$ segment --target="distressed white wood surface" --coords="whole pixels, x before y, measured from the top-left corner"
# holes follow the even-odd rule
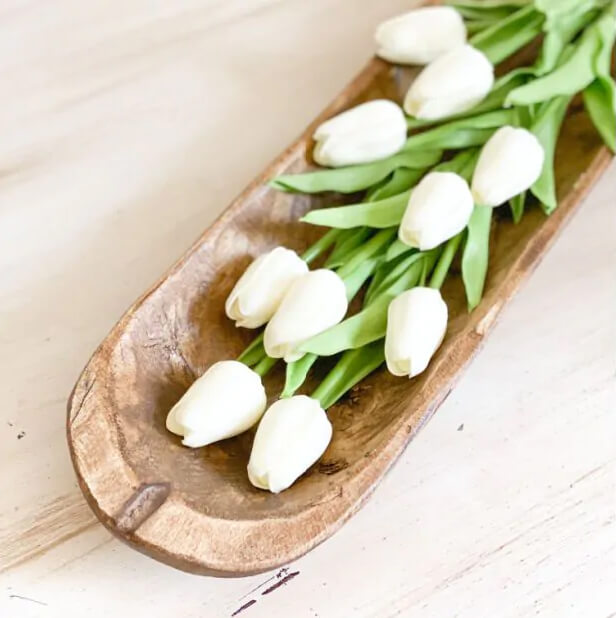
[[[82,365],[124,309],[182,252],[232,197],[305,126],[363,65],[372,52],[371,33],[378,20],[409,7],[408,0],[183,0],[169,3],[152,0],[4,0],[0,7],[0,362],[3,403],[0,409],[0,614],[1,618],[147,615],[209,618],[229,615],[255,598],[240,618],[326,618],[407,616],[480,618],[537,616],[604,618],[616,615],[616,454],[614,242],[615,164],[608,172],[546,259],[504,314],[484,350],[430,424],[412,444],[365,508],[329,541],[284,571],[240,580],[206,579],[174,571],[124,547],[95,522],[76,487],[64,439],[65,401]],[[262,592],[298,571],[285,584],[266,594]]]

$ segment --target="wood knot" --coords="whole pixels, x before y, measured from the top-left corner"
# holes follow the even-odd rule
[[[170,492],[170,484],[162,482],[160,483],[142,484],[127,501],[115,518],[117,528],[123,532],[133,532],[139,528],[166,500]]]
[[[337,460],[323,461],[318,464],[318,471],[323,474],[328,475],[332,475],[348,467],[349,465],[346,459],[339,459]]]

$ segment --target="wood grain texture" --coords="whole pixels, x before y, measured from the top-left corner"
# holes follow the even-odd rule
[[[302,196],[277,193],[265,184],[278,174],[310,170],[311,135],[318,122],[363,101],[378,98],[402,99],[414,72],[374,59],[297,140],[241,194],[183,258],[130,309],[97,350],[77,384],[69,402],[67,430],[71,453],[81,488],[97,516],[117,536],[139,550],[176,567],[197,573],[220,575],[245,575],[278,567],[296,559],[332,534],[360,507],[408,443],[442,403],[492,327],[499,312],[533,268],[611,159],[579,104],[570,108],[559,142],[555,165],[561,207],[547,219],[535,208],[517,226],[501,215],[493,228],[489,271],[482,304],[468,316],[461,280],[454,276],[443,289],[451,316],[445,341],[426,373],[409,383],[382,370],[363,381],[353,397],[345,399],[329,411],[335,435],[320,463],[284,494],[274,495],[254,489],[247,480],[246,469],[252,437],[250,433],[202,449],[188,450],[163,426],[168,411],[197,376],[218,360],[236,357],[254,334],[236,330],[223,314],[224,299],[250,260],[277,244],[303,250],[321,231],[297,221],[307,210],[340,200],[334,196]],[[280,393],[282,369],[265,381],[271,399]]]
[[[77,486],[64,439],[66,395],[92,351],[128,305],[168,267],[262,167],[287,145],[371,56],[373,23],[409,8],[409,0],[287,0],[283,2],[183,0],[163,5],[141,0],[56,0],[6,0],[0,9],[0,74],[11,91],[0,110],[3,138],[0,142],[0,383],[4,399],[0,417],[0,534],[19,560],[11,569],[0,558],[0,616],[24,618],[105,618],[129,615],[196,618],[229,616],[248,601],[257,600],[238,618],[387,618],[391,616],[481,618],[574,618],[612,615],[616,609],[611,585],[616,577],[616,465],[613,452],[615,384],[614,206],[616,173],[614,162],[530,279],[506,307],[482,350],[434,417],[401,456],[364,507],[331,538],[290,566],[301,573],[265,597],[260,593],[285,577],[281,570],[242,579],[197,578],[150,559],[114,539],[91,513]],[[53,526],[44,527],[50,505],[57,505]]]
[[[324,0],[305,5],[297,1],[281,3],[271,0],[186,0],[154,9],[150,2],[98,0],[86,6],[70,0],[61,0],[52,7],[18,0],[0,8],[0,74],[12,90],[0,113],[3,140],[0,145],[0,294],[0,346],[6,407],[1,411],[0,458],[11,465],[0,468],[0,487],[9,498],[7,508],[0,508],[0,530],[19,545],[25,555],[42,552],[58,540],[45,533],[36,537],[26,533],[50,504],[66,495],[80,496],[63,436],[66,396],[88,356],[129,304],[167,268],[248,182],[323,106],[370,56],[372,24],[407,5],[401,0],[361,8],[358,4]],[[289,84],[286,96],[263,97],[261,91],[265,84],[270,92]],[[334,56],[337,61],[316,73],[308,68]],[[268,122],[256,124],[247,119],[246,110]],[[254,62],[269,68],[254,79]],[[84,522],[68,518],[78,531]],[[318,48],[312,44],[316,32],[322,41]],[[335,21],[319,22],[323,12]],[[352,19],[354,28],[341,27]],[[300,51],[294,62],[292,48]],[[85,508],[86,521],[93,521]]]
[[[46,550],[94,525],[96,522],[79,495],[73,493],[56,499],[46,504],[39,505],[35,517],[28,517],[23,521],[19,521],[16,526],[0,529],[0,571],[11,568],[32,558],[42,551]],[[21,534],[15,535],[15,528],[23,530]]]

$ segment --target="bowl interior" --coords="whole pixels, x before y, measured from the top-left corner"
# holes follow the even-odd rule
[[[311,197],[280,193],[260,186],[242,209],[207,235],[204,242],[137,308],[112,350],[109,396],[124,457],[140,480],[147,483],[169,482],[172,491],[195,509],[214,517],[229,519],[284,517],[306,508],[342,487],[348,475],[357,474],[405,423],[411,433],[425,416],[434,375],[456,355],[456,340],[468,334],[468,316],[461,279],[454,275],[443,290],[451,314],[447,337],[429,370],[415,380],[395,378],[382,369],[373,374],[329,411],[334,428],[333,439],[323,458],[290,489],[279,496],[253,488],[247,479],[246,468],[252,441],[252,432],[198,450],[181,447],[180,439],[165,430],[165,415],[192,382],[217,360],[236,358],[256,332],[236,328],[224,315],[224,301],[233,285],[253,257],[278,244],[301,251],[323,232],[297,220],[308,209],[353,199],[334,195]],[[506,206],[496,211],[491,240],[491,258],[484,302],[489,304],[509,272],[509,268],[523,252],[530,236],[547,221],[537,206],[532,205],[520,224],[513,225]],[[571,109],[556,156],[560,194],[566,194],[594,156],[599,141],[579,105]],[[408,77],[402,70],[391,70],[364,92],[361,98],[389,97],[400,101]],[[281,389],[285,372],[281,362],[266,380],[267,395],[274,401]],[[286,171],[303,171],[309,167],[304,152],[298,152]],[[319,377],[319,368],[301,392],[309,393]],[[321,376],[328,364],[320,366]]]

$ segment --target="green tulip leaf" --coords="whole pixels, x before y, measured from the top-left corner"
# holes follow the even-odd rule
[[[510,5],[506,5],[490,7],[483,7],[456,5],[456,9],[462,16],[466,20],[479,20],[486,21],[492,24],[503,20],[510,16],[515,9],[515,7]],[[467,23],[467,31],[468,29],[468,21]]]
[[[300,350],[304,352],[314,353],[320,356],[331,356],[348,349],[354,349],[384,337],[387,323],[387,310],[393,296],[388,294],[381,297],[360,312],[312,338],[301,345]],[[420,269],[418,269],[417,278],[420,274]]]
[[[613,79],[608,76],[603,76],[594,80],[583,92],[583,98],[586,109],[594,125],[607,146],[614,152],[616,152],[616,115],[614,110],[616,109],[616,86]]]
[[[602,8],[608,5],[611,0],[534,0],[534,5],[536,9],[544,14],[546,18],[545,29],[549,31],[560,28],[573,16],[583,13],[587,13],[597,8]]]
[[[382,261],[384,257],[374,257],[366,259],[360,264],[349,274],[343,278],[347,292],[347,300],[350,302],[361,288],[366,281],[371,277],[378,266]]]
[[[371,279],[365,294],[363,304],[365,308],[370,302],[370,298],[373,294],[374,289],[379,286],[381,282],[390,270],[391,266],[391,262],[382,261],[378,266],[373,275]]]
[[[418,260],[423,259],[424,254],[410,247],[405,248],[412,253],[410,255],[406,255],[396,263],[388,262],[383,265],[383,274],[376,283],[367,290],[365,300],[365,305],[369,304],[380,295],[388,290],[398,279],[404,273]]]
[[[470,184],[480,153],[480,149],[474,149],[467,152],[464,158],[460,157],[458,160],[454,159],[450,162],[454,164],[453,169],[446,169],[444,165],[440,171],[452,171],[456,173],[466,180]]]
[[[529,106],[525,107],[520,107],[514,108],[517,112],[517,118],[515,123],[512,123],[516,126],[521,127],[526,129],[530,129],[535,118],[534,106]]]
[[[287,398],[293,396],[295,393],[302,385],[304,383],[310,369],[319,357],[313,354],[305,354],[303,357],[296,361],[287,364],[286,367],[285,384],[282,392],[280,396],[282,398]]]
[[[367,260],[374,257],[384,257],[388,246],[396,235],[397,231],[395,228],[383,229],[377,233],[369,240],[356,248],[353,252],[349,253],[343,265],[337,270],[337,274],[343,279],[351,275]]]
[[[491,136],[491,132],[482,133],[482,130],[499,128],[506,124],[510,124],[515,113],[511,110],[498,109],[447,122],[437,127],[413,135],[408,138],[403,148],[407,150],[422,148],[438,148],[443,150],[481,145]],[[487,136],[484,141],[484,135]]]
[[[456,173],[465,177],[472,173],[480,152],[476,147],[459,153],[456,156],[449,160],[441,163],[433,169],[434,171],[445,172],[451,172]]]
[[[475,8],[481,10],[485,10],[503,7],[509,7],[513,9],[533,3],[533,0],[448,0],[444,3],[453,6],[458,10],[462,8]]]
[[[540,34],[544,18],[542,14],[536,10],[532,4],[527,4],[505,18],[499,21],[472,37],[469,42],[486,56],[492,64],[497,64],[510,56]]]
[[[373,231],[369,228],[357,228],[345,230],[336,230],[339,234],[337,243],[324,265],[325,268],[333,269],[343,265],[350,255],[369,238]]]
[[[533,66],[519,67],[502,76],[495,81],[494,90],[502,93],[501,106],[505,103],[509,92],[522,86],[532,78],[540,77],[554,70],[554,68],[565,61],[574,49],[567,51],[569,44],[582,29],[597,17],[598,13],[594,11],[589,13],[575,14],[563,17],[558,27],[554,27],[545,34],[539,56]]]
[[[490,19],[473,19],[465,22],[467,33],[470,35],[476,34],[483,31],[494,24],[496,20]]]
[[[403,254],[413,250],[413,249],[398,239],[397,239],[389,246],[385,259],[387,263],[393,260]]]
[[[332,169],[325,169],[301,174],[285,175],[280,176],[270,182],[270,186],[283,191],[290,191],[308,193],[315,193],[329,191],[334,191],[342,193],[352,193],[367,189],[386,178],[397,168],[424,169],[433,165],[441,158],[441,152],[425,149],[424,150],[411,152],[403,151],[385,159],[371,163]]]
[[[513,220],[515,224],[518,224],[521,220],[524,214],[525,202],[527,195],[527,191],[525,191],[513,197],[509,202]]]
[[[425,147],[432,148],[439,148],[443,150],[458,150],[476,146],[481,146],[487,142],[497,128],[459,128],[457,129],[449,128],[444,125],[412,136],[408,138],[404,148],[411,150],[419,150]]]
[[[300,221],[312,224],[343,229],[365,226],[378,229],[396,226],[400,223],[408,202],[411,192],[407,191],[398,195],[374,202],[361,203],[338,207],[319,209],[308,212]]]
[[[327,410],[355,385],[380,366],[385,361],[383,340],[379,340],[358,349],[346,351],[311,396],[319,401],[322,408]]]
[[[594,66],[595,80],[584,89],[583,98],[586,109],[593,123],[606,144],[612,151],[616,152],[616,87],[610,72],[613,53],[614,33],[611,38],[607,35],[602,41],[601,48],[595,59]]]
[[[481,301],[487,270],[489,254],[489,244],[491,220],[493,209],[485,206],[475,205],[467,228],[466,239],[462,255],[462,277],[467,299],[468,310],[472,311]]]
[[[506,100],[505,104],[522,106],[542,102],[560,96],[571,96],[586,88],[595,79],[595,59],[607,45],[611,45],[614,37],[615,17],[609,12],[605,12],[588,27],[587,27],[565,62],[563,62],[553,71],[511,91]]]
[[[561,96],[544,103],[539,110],[531,130],[544,148],[544,161],[541,174],[532,186],[530,190],[539,200],[545,213],[550,214],[557,206],[554,172],[554,156],[556,144],[571,96]]]
[[[415,186],[425,173],[425,169],[417,170],[413,169],[399,168],[393,174],[385,183],[368,192],[366,201],[377,201],[397,195]]]
[[[537,61],[534,66],[534,75],[537,77],[541,76],[554,70],[562,61],[562,55],[567,47],[580,31],[597,18],[599,11],[586,9],[580,10],[562,14],[551,25],[547,31],[542,44],[541,52]]]
[[[613,54],[613,48],[616,37],[616,17],[614,14],[614,5],[612,5],[612,10],[608,9],[601,18],[597,20],[597,26],[599,42],[599,50],[594,60],[594,71],[596,76],[610,76]]]

